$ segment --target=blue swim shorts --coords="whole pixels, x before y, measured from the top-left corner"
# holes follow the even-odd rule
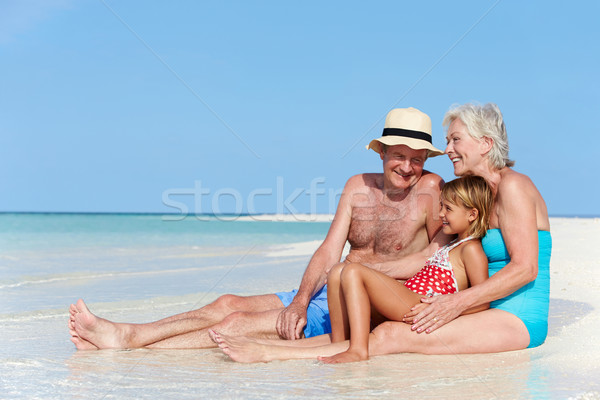
[[[313,296],[307,309],[307,323],[304,329],[304,334],[306,338],[331,333],[331,327],[327,299],[327,284],[322,289]],[[286,307],[291,303],[297,292],[297,289],[290,292],[285,292],[275,293]]]

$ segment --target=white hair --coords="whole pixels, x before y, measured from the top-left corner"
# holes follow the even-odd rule
[[[463,105],[453,106],[445,115],[443,121],[443,126],[449,126],[454,120],[458,119],[464,123],[470,136],[478,140],[487,137],[491,138],[493,142],[492,149],[488,152],[488,157],[492,165],[496,168],[500,169],[506,166],[510,167],[514,166],[514,162],[508,158],[509,148],[507,134],[502,114],[496,104],[492,103],[488,103],[483,106],[469,103]]]

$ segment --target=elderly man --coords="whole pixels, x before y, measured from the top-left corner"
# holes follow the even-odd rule
[[[357,262],[386,272],[385,266],[407,254],[414,253],[427,247],[442,225],[438,217],[440,191],[443,181],[439,176],[423,169],[426,158],[444,154],[432,145],[430,117],[415,108],[393,109],[388,113],[382,137],[374,140],[367,146],[379,154],[383,163],[383,173],[369,173],[353,176],[347,181],[327,236],[310,260],[297,291],[244,297],[233,295],[224,295],[202,308],[146,324],[115,323],[98,317],[91,313],[82,300],[70,306],[69,326],[73,341],[78,349],[115,348],[206,348],[215,346],[208,333],[212,329],[228,335],[244,335],[261,337],[294,339],[315,336],[330,332],[325,283],[327,272],[340,261],[346,240],[352,246],[344,262]]]

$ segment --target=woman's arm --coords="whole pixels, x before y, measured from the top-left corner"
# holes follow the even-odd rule
[[[536,278],[537,274],[538,243],[536,209],[536,198],[539,194],[527,176],[508,171],[499,184],[496,199],[496,207],[499,226],[511,259],[509,263],[486,281],[454,294],[422,299],[424,303],[429,303],[433,306],[424,309],[414,319],[413,330],[431,332],[457,317],[466,310],[507,296]]]

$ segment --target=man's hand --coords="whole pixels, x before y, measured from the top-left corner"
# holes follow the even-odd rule
[[[276,326],[278,334],[285,339],[292,340],[299,339],[307,322],[307,312],[305,307],[292,301],[293,302],[279,314]]]

